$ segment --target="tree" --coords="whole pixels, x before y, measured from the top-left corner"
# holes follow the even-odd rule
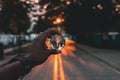
[[[7,0],[3,0],[3,8],[1,12],[0,19],[0,26],[2,27],[0,27],[4,32],[15,33],[20,33],[26,31],[26,30],[29,26],[29,18],[27,16],[27,12],[26,8],[23,7],[21,3],[17,0],[13,0],[9,1]]]

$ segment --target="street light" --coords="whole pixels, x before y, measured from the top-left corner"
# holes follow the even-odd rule
[[[57,18],[56,21],[57,23],[61,23],[63,21],[59,18]]]
[[[64,22],[64,19],[61,17],[56,18],[53,22],[53,24],[57,24],[58,25]]]
[[[64,18],[62,17],[56,17],[54,21],[53,20],[53,24],[57,27],[54,27],[60,32],[62,29],[62,23],[64,22]]]

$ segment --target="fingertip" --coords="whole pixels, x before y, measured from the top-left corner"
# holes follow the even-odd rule
[[[60,33],[56,30],[54,28],[50,28],[48,29],[44,32],[44,37],[47,38],[45,37],[50,37],[52,35],[57,35],[55,34],[60,35]]]

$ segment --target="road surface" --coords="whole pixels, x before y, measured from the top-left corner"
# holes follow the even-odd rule
[[[93,57],[88,54],[87,54],[81,50],[77,47],[76,48],[76,44],[75,42],[71,40],[67,40],[66,43],[66,45],[62,51],[62,53],[57,55],[52,55],[48,58],[46,62],[33,68],[30,73],[26,75],[23,79],[24,80],[120,80],[120,72],[115,70],[111,67],[100,61]]]

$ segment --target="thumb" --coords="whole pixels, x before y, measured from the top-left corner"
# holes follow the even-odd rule
[[[58,54],[62,52],[60,50],[52,49],[53,50],[49,50],[49,54]]]

